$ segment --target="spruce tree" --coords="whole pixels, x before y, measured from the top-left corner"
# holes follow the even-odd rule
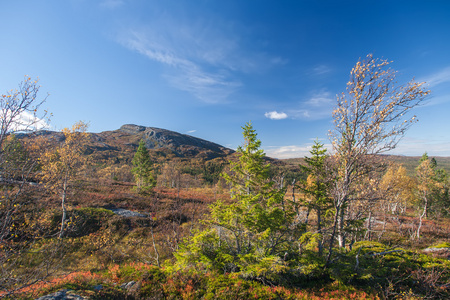
[[[153,175],[152,162],[150,156],[143,140],[141,140],[137,150],[132,161],[133,166],[132,171],[135,178],[137,191],[140,192],[149,190],[156,185],[156,181]]]
[[[324,226],[324,217],[329,209],[332,208],[332,201],[329,194],[330,180],[329,172],[326,166],[327,150],[322,143],[315,141],[310,152],[311,157],[305,157],[306,166],[300,165],[303,172],[308,175],[307,180],[302,181],[299,187],[302,192],[306,195],[305,204],[308,209],[308,215],[311,210],[315,210],[316,214],[317,233],[321,235]],[[323,248],[322,237],[321,237],[318,244],[319,255],[322,255]]]
[[[205,222],[210,228],[198,233],[183,245],[179,251],[175,254],[180,265],[202,264],[206,267],[220,271],[231,272],[238,272],[245,277],[271,281],[287,270],[289,262],[288,255],[297,252],[296,242],[299,237],[297,227],[294,221],[295,211],[292,204],[284,199],[285,189],[276,187],[269,177],[269,169],[270,165],[265,162],[264,153],[260,148],[261,142],[257,139],[257,135],[251,124],[247,123],[243,128],[244,145],[237,149],[238,160],[230,162],[231,167],[229,174],[222,175],[230,185],[232,200],[230,204],[218,201],[211,206],[211,215]]]

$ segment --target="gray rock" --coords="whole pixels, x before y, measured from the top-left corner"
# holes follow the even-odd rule
[[[131,282],[123,283],[124,284],[120,285],[120,288],[126,289],[127,290],[133,287],[136,283],[135,281],[129,281]]]
[[[119,130],[129,134],[136,134],[140,132],[145,130],[146,127],[142,126],[140,126],[132,124],[128,124],[121,126],[121,128]]]
[[[71,290],[67,289],[65,289],[51,294],[35,299],[38,300],[86,300],[89,298],[84,297],[74,294],[71,293]]]
[[[450,253],[450,248],[446,247],[442,247],[438,248],[434,247],[430,247],[425,249],[422,251],[427,252],[440,252],[449,251]]]
[[[146,214],[144,214],[120,208],[111,208],[113,209],[109,209],[109,210],[118,215],[125,217],[148,217],[148,215]]]

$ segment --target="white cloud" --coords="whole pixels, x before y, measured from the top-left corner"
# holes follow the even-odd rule
[[[273,120],[278,120],[285,119],[289,116],[287,114],[283,112],[279,113],[277,111],[273,111],[271,112],[267,112],[265,113],[265,117],[266,117]]]
[[[449,82],[450,82],[450,67],[447,67],[436,73],[424,78],[420,80],[421,82],[424,81],[431,87],[436,86],[442,83]]]
[[[189,130],[191,131],[187,131],[187,134],[195,133],[197,130]]]
[[[24,111],[25,112],[20,113],[11,124],[10,132],[29,131],[33,131],[45,129],[49,129],[50,125],[45,121],[28,112]]]

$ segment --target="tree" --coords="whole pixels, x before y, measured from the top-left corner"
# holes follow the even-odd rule
[[[422,220],[429,217],[430,211],[433,211],[434,214],[440,214],[441,211],[445,212],[449,205],[448,190],[449,190],[448,183],[448,176],[445,170],[437,168],[437,162],[433,157],[431,160],[425,152],[420,160],[420,164],[416,169],[417,186],[416,187],[420,204],[423,209],[421,214],[419,214],[419,225],[417,231],[416,237],[420,239],[420,231],[422,224]]]
[[[391,213],[397,215],[406,211],[407,204],[412,201],[413,189],[414,183],[412,178],[408,176],[405,168],[401,165],[394,165],[389,166],[386,172],[383,176],[380,186],[381,191],[384,196],[380,210]]]
[[[243,127],[244,145],[238,147],[237,152],[238,156],[237,161],[230,162],[231,166],[230,174],[222,174],[231,187],[232,202],[227,204],[219,200],[211,206],[211,217],[205,222],[210,228],[197,234],[176,253],[179,263],[202,263],[210,268],[227,272],[238,272],[249,277],[264,280],[285,269],[285,257],[294,251],[295,241],[300,237],[293,221],[295,214],[293,206],[284,200],[285,189],[274,186],[268,175],[270,165],[265,163],[263,150],[259,149],[261,144],[250,122]]]
[[[317,233],[322,236],[323,232],[322,233],[325,212],[333,206],[329,194],[330,180],[330,176],[327,164],[326,165],[327,153],[326,155],[327,150],[322,143],[315,141],[311,151],[310,150],[311,157],[305,157],[306,166],[301,166],[301,168],[308,176],[307,180],[302,181],[300,185],[300,190],[306,195],[307,199],[306,205],[308,209],[308,214],[311,209],[315,210],[317,218]],[[320,255],[322,254],[323,244],[320,239],[318,246]]]
[[[145,146],[145,141],[141,140],[138,147],[137,152],[136,152],[132,161],[133,166],[132,171],[134,175],[137,186],[137,190],[139,191],[147,190],[152,188],[156,185],[156,181],[153,175],[152,168],[152,162],[148,151]]]
[[[39,251],[29,251],[42,236],[41,230],[36,221],[39,217],[40,203],[30,196],[39,188],[30,184],[30,179],[36,165],[36,159],[30,155],[26,144],[23,139],[19,139],[13,133],[23,131],[30,133],[45,125],[44,118],[47,113],[40,114],[39,110],[47,97],[40,98],[38,81],[26,76],[24,80],[20,83],[18,89],[12,90],[0,95],[0,267],[0,295],[11,298],[16,291],[40,280],[51,274],[51,269],[57,250],[41,247]],[[43,261],[39,258],[43,256],[47,258]],[[29,261],[33,262],[30,267]]]
[[[88,158],[84,153],[90,136],[86,132],[88,125],[81,121],[74,124],[71,129],[65,127],[62,131],[65,140],[55,148],[48,147],[40,159],[41,167],[41,179],[45,184],[49,188],[55,193],[61,196],[62,215],[61,226],[59,237],[63,238],[65,231],[67,212],[66,205],[69,186],[71,182],[79,172],[88,162]]]
[[[424,83],[418,83],[413,80],[405,84],[399,84],[395,81],[396,72],[387,66],[391,63],[386,60],[376,59],[370,53],[364,60],[360,60],[351,71],[346,92],[337,97],[337,106],[333,112],[333,116],[335,127],[330,133],[334,154],[336,179],[332,189],[335,217],[330,245],[337,234],[340,248],[345,246],[345,223],[346,211],[350,203],[357,199],[357,186],[366,175],[375,171],[380,165],[377,155],[395,148],[401,138],[416,120],[415,115],[407,119],[405,115],[413,108],[420,104],[430,92],[423,87]],[[330,261],[331,252],[328,261]]]
[[[38,111],[42,104],[46,101],[47,96],[39,100],[38,95],[40,87],[38,84],[38,80],[33,80],[30,76],[25,76],[25,78],[19,85],[18,89],[11,90],[5,94],[2,94],[0,98],[0,149],[3,149],[3,144],[6,138],[11,132],[24,131],[33,131],[44,125],[43,119],[46,115],[46,112],[38,117]]]

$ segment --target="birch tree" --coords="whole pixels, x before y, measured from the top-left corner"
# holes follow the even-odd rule
[[[61,197],[62,217],[59,237],[63,238],[65,232],[65,228],[67,213],[66,205],[69,186],[70,182],[75,178],[82,166],[86,164],[88,160],[84,153],[89,137],[87,131],[87,124],[80,121],[72,126],[72,128],[64,128],[62,132],[64,136],[64,141],[54,149],[50,148],[44,153],[40,159],[42,170],[41,178],[45,185]]]
[[[32,266],[27,265],[27,259],[25,255],[41,235],[36,229],[37,225],[31,227],[30,223],[36,222],[38,211],[38,203],[31,198],[30,194],[35,192],[36,187],[30,185],[31,174],[36,166],[36,159],[30,155],[26,143],[22,140],[17,138],[14,133],[26,131],[30,134],[46,125],[45,119],[46,113],[39,110],[48,97],[39,95],[40,86],[37,79],[26,76],[16,89],[10,90],[0,95],[0,296],[5,297],[12,297],[16,291],[50,275],[53,260],[56,249],[46,252],[42,249],[42,253],[30,252],[29,256],[35,258],[46,254],[46,260],[40,264],[38,257]]]
[[[334,242],[336,234],[340,247],[345,247],[345,224],[346,210],[350,202],[356,198],[355,188],[365,175],[374,171],[379,164],[377,155],[395,148],[397,144],[411,126],[417,121],[416,116],[407,116],[411,109],[419,105],[430,92],[424,86],[424,82],[419,83],[413,80],[401,85],[396,80],[397,72],[389,68],[390,61],[375,58],[370,54],[364,59],[358,61],[351,71],[346,91],[337,97],[337,106],[333,112],[334,128],[329,135],[332,143],[336,168],[336,178],[332,190],[335,213],[333,230],[330,245]],[[331,252],[330,250],[328,261],[330,261]]]

